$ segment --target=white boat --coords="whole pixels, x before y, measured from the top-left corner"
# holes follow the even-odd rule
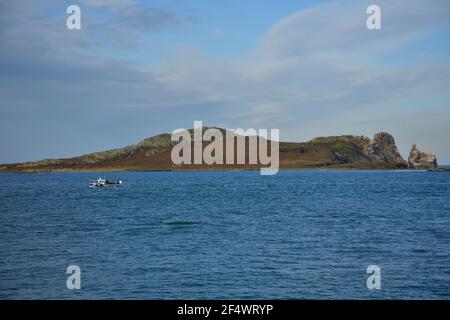
[[[97,180],[90,183],[90,187],[116,187],[121,185],[122,183],[122,181],[110,181],[100,177]]]

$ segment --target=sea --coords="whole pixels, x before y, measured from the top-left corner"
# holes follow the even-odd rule
[[[262,176],[256,171],[153,172],[0,174],[0,299],[450,299],[450,174],[415,171],[290,170],[271,176]],[[113,188],[90,188],[88,183],[101,176],[113,180],[123,180],[123,185]],[[68,279],[74,275],[68,266],[78,266],[79,289],[68,286]]]

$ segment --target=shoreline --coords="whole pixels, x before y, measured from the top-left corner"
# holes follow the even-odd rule
[[[168,172],[179,173],[212,172],[221,172],[244,171],[257,171],[261,168],[224,169],[220,168],[215,168],[211,169],[177,169],[173,170],[165,169],[137,170],[139,169],[109,170],[102,169],[82,170],[67,170],[63,169],[59,170],[47,170],[25,171],[0,171],[0,174],[41,174],[64,173],[151,173]],[[404,172],[426,172],[435,173],[450,172],[450,168],[443,168],[446,170],[440,171],[431,171],[427,169],[399,168],[349,168],[329,167],[327,168],[280,168],[279,172],[294,171],[376,171],[383,172],[381,171]]]

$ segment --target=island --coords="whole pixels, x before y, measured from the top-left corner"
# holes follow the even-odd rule
[[[279,163],[280,169],[406,169],[432,169],[437,167],[436,155],[421,152],[414,144],[410,154],[409,162],[405,161],[400,154],[395,143],[393,136],[385,132],[381,132],[374,135],[373,139],[363,136],[344,135],[338,136],[319,137],[306,142],[279,142]],[[30,173],[37,172],[102,171],[165,171],[188,170],[221,170],[256,169],[261,166],[248,164],[238,165],[208,165],[204,164],[174,165],[171,160],[171,149],[177,142],[171,141],[171,134],[165,133],[145,139],[136,144],[117,149],[113,149],[70,158],[58,159],[49,159],[31,162],[7,164],[0,165],[0,172]],[[225,129],[217,128],[224,131]]]

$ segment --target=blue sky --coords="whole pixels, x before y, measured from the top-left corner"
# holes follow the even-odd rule
[[[193,127],[193,120],[201,120],[208,125],[236,128],[280,128],[281,140],[302,141],[324,135],[354,134],[371,136],[378,131],[387,131],[394,135],[405,159],[411,145],[437,153],[439,163],[450,163],[449,137],[450,133],[450,5],[447,0],[426,1],[422,0],[266,1],[199,0],[195,1],[82,0],[74,1],[19,0],[0,3],[0,163],[73,156],[135,143],[146,137],[184,127]],[[366,28],[366,6],[376,3],[382,8],[382,29],[370,31]],[[66,27],[66,7],[71,4],[79,5],[82,12],[82,29],[69,31]]]

